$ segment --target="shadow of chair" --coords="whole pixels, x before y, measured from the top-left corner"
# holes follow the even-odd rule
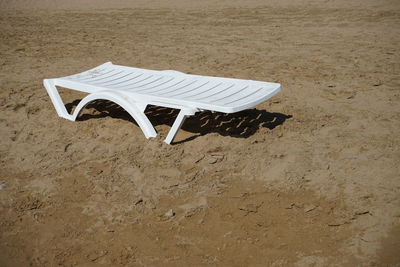
[[[175,143],[180,143],[195,139],[196,137],[215,132],[223,136],[228,136],[240,138],[247,138],[257,132],[260,127],[264,127],[269,129],[273,129],[277,126],[283,124],[285,121],[293,116],[280,113],[273,113],[263,110],[253,109],[249,109],[243,111],[229,114],[223,113],[206,111],[200,112],[195,115],[188,118],[183,125],[182,129],[189,132],[197,134],[197,135]],[[85,109],[93,109],[97,111],[96,114],[91,114],[83,113],[78,116],[77,121],[82,121],[94,118],[100,118],[109,117],[121,119],[136,123],[132,117],[123,109],[119,105],[107,100],[96,100],[87,105]],[[179,112],[179,110],[149,105],[146,109],[145,114],[154,126],[163,125],[167,125],[171,126]],[[76,100],[66,105],[67,110],[70,112],[77,106],[80,100]]]

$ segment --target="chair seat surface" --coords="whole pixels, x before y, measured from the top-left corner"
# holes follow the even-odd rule
[[[128,95],[141,101],[151,104],[170,107],[185,107],[231,113],[243,110],[254,106],[270,98],[280,91],[281,87],[279,83],[275,83],[228,78],[194,75],[181,73],[176,71],[158,71],[115,65],[109,62],[90,70],[77,74],[65,77],[54,79],[57,85],[72,89],[90,93],[101,91],[113,91],[118,92],[123,95]]]

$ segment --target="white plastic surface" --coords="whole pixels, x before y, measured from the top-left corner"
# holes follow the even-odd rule
[[[97,99],[106,99],[114,102],[129,112],[139,125],[147,138],[156,136],[156,132],[143,112],[148,104],[172,108],[181,110],[165,141],[170,144],[187,116],[193,115],[199,110],[208,110],[229,113],[237,112],[254,106],[272,97],[281,90],[281,84],[248,80],[192,75],[170,70],[164,71],[157,71],[114,65],[108,62],[90,70],[77,74],[60,78],[44,80],[44,85],[54,105],[59,116],[71,120],[75,120],[81,109],[90,102]],[[90,93],[81,102],[75,110],[74,114],[68,114],[55,86]]]

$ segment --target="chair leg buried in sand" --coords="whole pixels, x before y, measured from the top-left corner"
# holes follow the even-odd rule
[[[86,105],[95,100],[108,100],[117,104],[127,111],[138,124],[146,138],[155,137],[157,134],[153,126],[144,113],[147,105],[153,105],[176,109],[180,111],[165,140],[167,144],[171,143],[187,117],[191,116],[200,111],[207,110],[228,113],[238,112],[252,107],[270,98],[281,90],[280,83],[275,83],[238,79],[193,75],[170,70],[162,71],[149,70],[117,65],[108,62],[85,72],[65,77],[44,80],[44,85],[59,116],[69,120],[75,121],[80,112]],[[88,93],[80,102],[72,114],[69,114],[57,90],[57,86]]]

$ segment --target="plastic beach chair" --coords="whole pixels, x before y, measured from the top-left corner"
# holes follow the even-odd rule
[[[270,98],[279,92],[281,88],[279,83],[264,82],[238,79],[192,75],[170,70],[158,71],[115,65],[109,62],[84,72],[66,77],[44,80],[44,85],[59,116],[74,121],[85,106],[92,101],[100,99],[109,100],[119,105],[129,113],[136,121],[142,130],[146,138],[155,137],[157,133],[144,112],[148,104],[176,109],[180,111],[165,140],[167,144],[171,143],[187,117],[191,116],[200,111],[207,110],[228,113],[234,113],[254,106]],[[88,93],[80,102],[72,114],[68,113],[56,87],[57,86]]]

